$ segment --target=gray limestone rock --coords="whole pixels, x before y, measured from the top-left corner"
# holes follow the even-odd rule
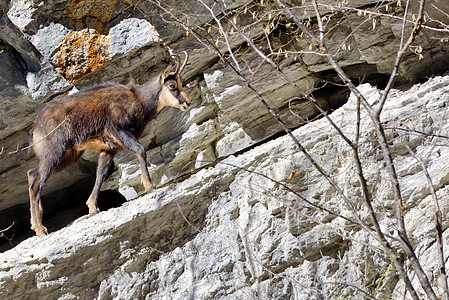
[[[125,151],[116,156],[113,169],[102,189],[119,191],[128,201],[123,206],[91,217],[81,217],[70,225],[45,237],[27,239],[15,248],[0,255],[0,298],[49,296],[62,299],[89,298],[138,298],[142,299],[207,298],[240,299],[244,298],[279,299],[287,296],[296,299],[318,299],[359,296],[352,286],[364,289],[375,282],[393,293],[402,290],[402,283],[391,271],[388,258],[377,250],[377,242],[364,232],[332,214],[314,209],[271,180],[243,169],[261,173],[288,186],[303,197],[342,215],[349,216],[350,211],[335,190],[304,157],[288,137],[282,135],[282,128],[249,88],[211,51],[200,44],[182,28],[167,22],[169,14],[146,2],[138,9],[130,9],[126,1],[65,1],[0,1],[0,147],[6,149],[0,158],[0,230],[20,216],[21,227],[28,227],[28,197],[26,172],[38,162],[24,151],[5,156],[28,145],[29,132],[36,114],[47,102],[74,91],[106,82],[115,82],[130,86],[143,83],[164,70],[171,60],[170,53],[189,52],[190,59],[183,75],[186,90],[194,102],[187,113],[165,108],[147,127],[141,141],[147,150],[151,178],[160,187],[148,195],[143,195],[138,162],[133,154]],[[408,154],[407,146],[425,159],[439,197],[445,199],[449,182],[448,159],[444,138],[428,139],[427,134],[445,135],[447,131],[448,76],[436,77],[415,86],[410,85],[447,69],[447,34],[424,28],[417,41],[423,57],[411,52],[405,56],[398,81],[410,87],[392,91],[383,116],[407,208],[405,217],[411,238],[428,268],[429,279],[438,277],[433,248],[432,201],[422,170]],[[230,39],[231,48],[240,50],[239,61],[256,89],[287,124],[307,150],[340,185],[365,222],[369,216],[361,201],[361,194],[350,149],[337,135],[325,119],[316,119],[319,111],[257,56],[242,37],[235,36]],[[400,35],[401,18],[379,19],[374,25],[355,14],[342,17],[336,15],[329,26],[339,23],[339,31],[329,33],[329,47],[354,82],[371,82],[358,87],[372,104],[381,93],[374,85],[381,84],[392,69]],[[360,149],[370,190],[383,230],[391,229],[392,197],[375,134],[366,113],[362,112],[362,145]],[[96,151],[87,153],[79,164],[52,176],[44,191],[46,212],[58,205],[55,195],[67,198],[70,193],[85,193],[95,171]],[[299,57],[281,57],[280,64],[284,73],[308,93],[324,82],[338,82],[338,78],[324,57],[306,54]],[[314,92],[316,99],[349,138],[354,139],[356,99],[340,88],[326,86]],[[209,11],[196,1],[166,1],[184,12],[196,4],[199,26],[212,21]],[[344,1],[354,9],[378,4],[382,1]],[[220,1],[227,11],[241,8],[247,1]],[[263,34],[265,28],[258,23],[248,34],[254,41]],[[292,50],[309,49],[310,44],[299,38],[291,43]],[[428,17],[447,21],[447,16],[436,9],[428,9]],[[438,9],[449,11],[447,2],[438,1]],[[394,5],[395,14],[401,14],[405,6]],[[298,11],[307,20],[311,11]],[[299,6],[306,1],[284,1]],[[444,216],[449,207],[441,200]],[[404,134],[414,129],[425,134]],[[220,51],[226,50],[226,44],[217,44]],[[332,5],[336,1],[321,1]]]
[[[217,298],[222,299],[260,298],[326,299],[341,297],[362,297],[361,291],[383,275],[383,281],[375,281],[393,295],[403,290],[402,283],[391,272],[390,260],[377,247],[377,242],[366,232],[333,215],[313,208],[277,183],[282,181],[306,199],[337,213],[350,217],[350,212],[340,197],[326,184],[324,179],[297,148],[287,135],[263,144],[237,156],[230,156],[214,166],[205,168],[186,179],[127,202],[122,206],[91,217],[82,217],[66,227],[47,236],[30,238],[13,249],[0,255],[0,296],[8,298],[47,295],[56,298],[119,298],[176,299],[188,296],[197,299]],[[407,205],[405,217],[408,232],[433,283],[437,285],[438,270],[434,247],[433,204],[422,169],[412,157],[398,152],[394,157]],[[447,111],[449,76],[435,78],[404,91],[394,90],[386,105],[384,121],[399,123],[434,134],[449,130],[444,117]],[[327,120],[320,119],[295,130],[294,134],[314,157],[323,157],[321,164],[333,177],[355,205],[360,197],[349,148],[333,130],[329,131]],[[399,139],[392,140],[392,146],[404,147],[407,143],[418,155],[427,157],[427,165],[439,197],[443,200],[447,196],[449,155],[444,147],[436,146],[432,139],[425,138],[415,146],[413,140],[404,142]],[[391,227],[387,181],[382,162],[362,154],[374,198],[380,200],[373,202],[383,231]],[[355,97],[350,97],[349,102],[329,115],[350,138],[354,129],[356,114]],[[365,84],[358,87],[371,103],[380,95],[375,87]],[[369,119],[364,119],[361,125],[364,140],[371,136]],[[443,217],[449,212],[447,201],[440,201]],[[367,212],[362,206],[358,212],[363,220],[367,217]],[[122,170],[122,177],[134,177],[133,172]],[[290,179],[292,168],[298,172]],[[444,229],[448,220],[444,218]]]

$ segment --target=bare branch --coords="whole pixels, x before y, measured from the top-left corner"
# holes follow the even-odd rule
[[[448,286],[447,275],[445,265],[444,253],[443,234],[443,228],[442,213],[439,206],[439,202],[431,177],[423,160],[407,145],[405,146],[409,152],[418,162],[423,170],[428,183],[429,188],[431,193],[435,208],[435,226],[438,245],[438,249],[440,268],[440,272],[443,279],[443,288],[446,300],[449,299],[449,291]]]
[[[420,4],[418,13],[416,21],[415,21],[413,29],[405,45],[404,46],[401,37],[401,46],[397,54],[396,60],[389,80],[385,88],[379,101],[379,105],[376,112],[378,117],[381,113],[385,103],[388,95],[391,89],[396,81],[397,77],[399,74],[399,67],[404,56],[406,52],[410,45],[414,42],[420,31],[422,26],[424,15],[424,10],[425,0],[420,0]],[[404,35],[406,14],[405,12],[404,17],[404,21],[402,30],[402,34]],[[408,1],[407,4],[408,7]]]

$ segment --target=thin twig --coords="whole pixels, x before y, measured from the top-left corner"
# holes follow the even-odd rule
[[[445,299],[449,299],[449,291],[444,256],[443,232],[442,219],[442,213],[439,206],[439,201],[433,184],[432,179],[424,162],[407,144],[406,147],[410,154],[417,160],[421,167],[424,173],[434,202],[435,210],[435,227],[438,245],[438,249],[440,268],[440,272],[443,279],[443,288]]]
[[[10,238],[5,235],[5,232],[14,226],[15,222],[14,220],[11,225],[4,229],[0,230],[0,238],[2,237],[6,239],[11,246],[12,247],[14,247],[13,242],[12,244],[12,240],[14,237],[14,233]]]
[[[420,31],[422,26],[424,14],[424,10],[425,0],[420,0],[420,4],[418,13],[416,21],[414,24],[412,32],[404,46],[401,40],[401,46],[397,54],[396,60],[389,80],[382,94],[380,99],[378,100],[379,104],[376,113],[379,117],[382,111],[388,95],[394,84],[399,74],[399,67],[406,52],[410,45],[414,42]],[[404,35],[405,25],[405,20],[402,29]],[[403,16],[406,18],[406,15]]]
[[[8,155],[15,154],[19,152],[27,150],[31,148],[35,145],[41,142],[45,139],[55,131],[67,121],[71,120],[66,115],[62,122],[49,132],[39,140],[35,142],[33,140],[33,143],[25,147],[21,148],[18,145],[16,150],[4,154]],[[4,150],[3,146],[1,152],[0,150],[0,155],[2,155],[4,151]]]
[[[4,229],[2,229],[1,228],[0,233],[4,233],[5,232],[11,228],[13,227],[11,226],[13,226],[15,222],[14,221],[11,225]]]

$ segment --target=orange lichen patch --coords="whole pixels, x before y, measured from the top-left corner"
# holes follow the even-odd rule
[[[84,29],[79,31],[73,31],[68,33],[64,41],[55,55],[56,67],[60,74],[70,82],[72,82],[96,70],[107,62],[108,58],[109,37],[98,33],[95,29]]]

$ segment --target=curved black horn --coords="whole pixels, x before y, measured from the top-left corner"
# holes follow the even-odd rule
[[[189,56],[187,52],[185,51],[180,52],[185,54],[185,59],[178,73],[180,74],[183,70],[187,63]]]

